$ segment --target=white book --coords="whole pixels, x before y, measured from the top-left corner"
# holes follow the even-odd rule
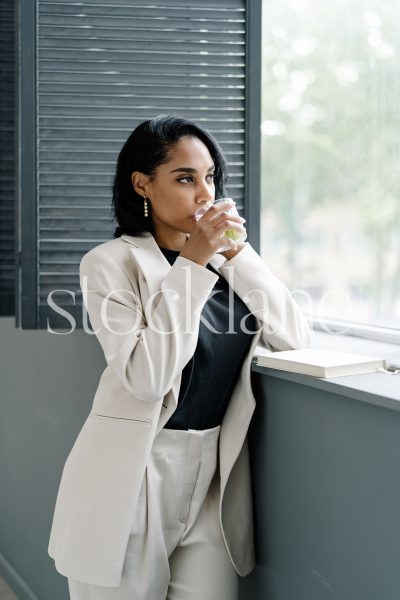
[[[377,371],[381,369],[386,369],[386,360],[381,358],[316,348],[309,347],[305,349],[291,350],[257,354],[256,348],[257,365],[291,372],[305,374],[321,378],[325,378],[365,373]]]

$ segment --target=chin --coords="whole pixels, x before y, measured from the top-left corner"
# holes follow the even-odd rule
[[[181,230],[185,233],[190,234],[193,230],[195,226],[196,222],[194,219],[194,217],[189,217],[189,219],[191,223],[189,226],[186,226]]]

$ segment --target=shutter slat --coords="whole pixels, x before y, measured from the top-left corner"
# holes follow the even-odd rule
[[[151,57],[146,62],[146,72],[143,73],[142,63],[136,59],[136,55],[125,63],[120,60],[112,61],[108,54],[106,63],[92,55],[81,60],[77,59],[73,61],[68,57],[63,57],[61,61],[54,58],[39,58],[39,73],[46,73],[47,77],[68,72],[76,72],[87,73],[89,77],[102,76],[103,73],[111,72],[120,76],[119,81],[124,82],[129,75],[135,76],[141,73],[145,78],[162,77],[169,83],[169,78],[177,75],[191,77],[205,77],[217,76],[222,78],[237,77],[244,79],[244,71],[242,61],[223,65],[223,70],[219,63],[213,64],[209,58],[206,63],[202,61],[195,62],[186,57],[186,62],[179,62],[171,57],[169,61],[163,56]]]
[[[88,160],[88,151],[90,151],[90,159],[98,157],[101,160],[106,159],[114,161],[115,157],[115,152],[118,152],[122,144],[122,140],[102,140],[108,145],[104,146],[100,146],[94,150],[93,147],[93,139],[82,140],[82,144],[76,150],[76,141],[79,141],[79,138],[69,140],[53,140],[45,139],[41,141],[41,147],[39,151],[41,159],[47,162],[51,162],[57,160]],[[243,154],[243,143],[226,142],[227,147],[225,151],[225,156],[233,156]],[[99,145],[99,139],[95,142]]]
[[[184,46],[183,48],[176,47],[167,53],[163,50],[162,46],[151,51],[146,49],[147,45],[143,45],[134,51],[130,49],[114,50],[103,50],[94,45],[92,49],[87,49],[86,52],[76,48],[73,44],[68,53],[62,49],[58,48],[48,49],[49,51],[39,48],[39,55],[41,60],[49,59],[50,54],[53,62],[59,62],[65,59],[72,60],[77,64],[86,63],[89,61],[102,61],[103,68],[105,60],[108,64],[113,61],[124,65],[125,69],[129,65],[157,62],[159,65],[164,64],[172,65],[170,64],[187,65],[187,69],[194,65],[198,65],[204,67],[208,64],[214,65],[224,68],[235,65],[244,67],[244,49],[237,52],[221,51],[211,51],[210,47],[203,47],[196,50],[185,50]]]
[[[127,34],[151,31],[165,31],[178,30],[213,34],[224,35],[228,33],[244,33],[245,20],[239,16],[235,19],[215,19],[187,16],[189,17],[168,16],[167,18],[160,16],[149,17],[136,15],[136,9],[134,17],[129,14],[108,16],[85,14],[79,18],[79,24],[74,14],[60,13],[40,13],[42,26],[62,27],[68,32],[65,26],[69,26],[73,31],[80,28],[88,30],[93,29],[97,35],[105,30],[112,32],[127,32]],[[136,39],[142,39],[135,35]]]
[[[47,73],[43,70],[39,76],[39,85],[42,90],[54,85],[54,89],[65,90],[72,90],[76,87],[82,91],[91,86],[100,86],[111,89],[116,86],[122,89],[129,86],[133,86],[139,91],[148,90],[159,87],[159,80],[161,73],[126,73],[115,71],[105,71],[99,72],[85,71],[63,71]],[[244,89],[244,80],[241,76],[225,74],[223,76],[197,75],[176,72],[178,73],[169,73],[170,79],[166,85],[167,89],[180,89],[183,84],[188,88],[200,89],[207,88],[217,93],[221,89]],[[120,81],[123,76],[123,83]]]
[[[243,128],[245,120],[244,111],[229,112],[229,117],[225,116],[229,111],[224,112],[223,108],[217,109],[213,111],[205,109],[200,110],[190,107],[184,107],[172,103],[163,107],[149,106],[144,107],[140,106],[133,108],[120,108],[118,112],[123,114],[122,118],[115,116],[115,110],[107,117],[106,110],[98,111],[104,113],[100,116],[95,116],[90,113],[89,107],[80,108],[69,107],[68,114],[64,114],[55,107],[45,107],[48,114],[40,117],[41,125],[47,130],[46,135],[51,133],[56,127],[62,129],[61,125],[70,128],[70,132],[88,130],[93,131],[97,130],[101,132],[106,130],[121,131],[127,133],[143,120],[152,118],[155,114],[179,111],[187,117],[195,120],[214,131],[214,127],[222,122],[226,128]],[[129,111],[135,110],[135,120],[129,118]]]
[[[98,110],[105,115],[111,109],[117,109],[128,117],[134,109],[156,110],[163,113],[166,107],[170,110],[178,111],[187,108],[191,110],[219,113],[230,112],[235,112],[239,109],[244,110],[244,99],[240,95],[237,99],[229,97],[220,99],[211,98],[207,96],[201,97],[181,94],[177,96],[149,96],[145,97],[138,95],[130,94],[125,97],[110,94],[108,98],[93,94],[89,96],[60,96],[55,94],[51,95],[43,94],[42,109],[41,114],[50,115],[55,114],[59,117],[66,117],[70,115],[79,115],[84,116]],[[228,106],[222,105],[225,100]],[[203,108],[206,101],[207,109]]]
[[[168,22],[166,27],[150,27],[145,29],[136,27],[110,27],[110,25],[103,26],[76,24],[71,24],[68,28],[64,18],[60,18],[59,23],[52,23],[47,27],[42,24],[42,33],[44,41],[40,48],[60,47],[67,48],[76,43],[78,48],[84,48],[91,47],[93,39],[104,48],[119,47],[120,43],[126,44],[128,48],[140,46],[144,43],[159,44],[195,44],[195,49],[199,43],[207,45],[223,46],[244,45],[244,31],[226,28],[215,31],[210,30],[206,27],[197,28],[185,26],[181,27],[171,27]],[[179,39],[172,38],[179,35]]]
[[[229,16],[243,14],[245,10],[243,4],[240,0],[220,0],[212,2],[209,0],[203,0],[202,5],[194,5],[192,1],[182,2],[170,2],[158,3],[156,7],[150,6],[144,2],[140,2],[133,0],[127,2],[104,0],[93,2],[83,2],[75,3],[59,0],[41,0],[39,7],[40,14],[58,11],[63,14],[68,11],[74,10],[76,14],[104,14],[117,15],[120,11],[123,15],[130,14],[146,15],[148,18],[150,13],[156,12],[155,17],[164,16],[166,17],[179,15],[183,15],[213,18],[224,18]]]
[[[83,38],[77,37],[45,37],[43,41],[38,47],[39,55],[44,57],[52,52],[57,53],[60,58],[70,55],[82,58],[93,53],[109,52],[118,55],[122,58],[128,59],[133,54],[142,54],[148,56],[154,54],[166,54],[190,56],[206,56],[211,55],[232,57],[230,56],[244,57],[244,41],[242,36],[242,43],[220,42],[190,41],[190,36],[180,39],[159,40],[152,37],[139,41],[127,39],[123,41],[117,37],[113,39],[100,39],[96,36],[92,39],[88,36]]]
[[[163,98],[167,99],[172,98],[177,99],[192,98],[196,97],[228,101],[237,99],[244,100],[244,85],[227,85],[213,86],[205,82],[203,83],[197,82],[190,85],[183,82],[174,86],[169,85],[165,87],[164,93],[160,93],[159,84],[147,85],[124,84],[112,83],[109,84],[86,81],[85,83],[60,83],[48,82],[39,84],[39,89],[45,101],[45,95],[59,99],[71,98],[75,101],[86,101],[90,102],[93,96],[106,99],[106,101],[110,98],[131,98],[140,99]],[[182,85],[184,84],[186,93],[185,95],[182,90]]]

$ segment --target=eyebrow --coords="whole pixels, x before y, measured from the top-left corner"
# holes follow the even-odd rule
[[[179,172],[184,172],[193,174],[197,173],[197,170],[193,168],[189,167],[180,167],[170,171],[170,173]],[[209,167],[207,171],[208,172],[215,169],[215,165],[213,165]]]

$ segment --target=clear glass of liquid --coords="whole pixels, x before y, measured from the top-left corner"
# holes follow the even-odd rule
[[[205,204],[195,212],[195,217],[197,221],[202,217],[213,204],[218,204],[222,202],[230,201],[232,208],[227,210],[228,214],[231,214],[235,216],[240,216],[237,211],[235,203],[231,198],[222,198],[214,201],[210,201]],[[242,232],[235,229],[228,229],[221,235],[221,239],[225,238],[229,238],[239,244],[245,241],[247,237],[247,231]],[[225,243],[216,251],[217,253],[232,249],[232,246]]]

